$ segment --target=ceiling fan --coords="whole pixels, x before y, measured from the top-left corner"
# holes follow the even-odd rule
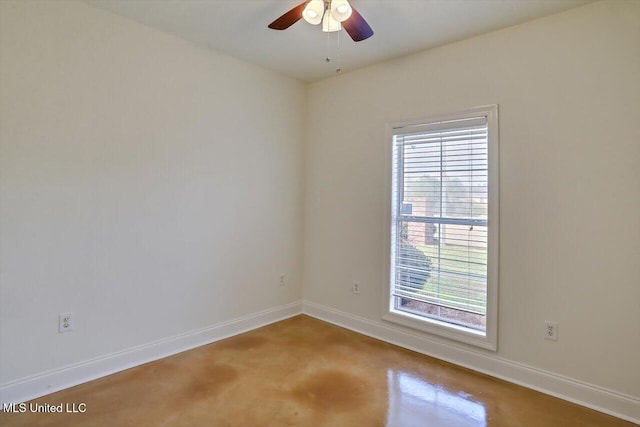
[[[277,30],[284,30],[303,18],[312,25],[317,25],[322,23],[322,28],[324,32],[329,32],[338,31],[343,27],[352,39],[357,42],[367,39],[373,35],[373,31],[364,18],[351,6],[347,0],[308,0],[298,5],[281,16],[268,25],[269,28]]]

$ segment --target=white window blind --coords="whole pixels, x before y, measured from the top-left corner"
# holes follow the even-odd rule
[[[487,267],[489,190],[488,127],[487,116],[478,116],[393,128],[393,189],[392,276],[391,293],[396,309],[478,330],[485,331],[487,308]]]

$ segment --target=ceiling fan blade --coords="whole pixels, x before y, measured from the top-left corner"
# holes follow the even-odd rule
[[[346,21],[342,22],[342,26],[353,40],[354,42],[358,42],[366,39],[370,37],[374,34],[373,30],[359,12],[357,12],[352,6],[352,15]]]
[[[269,28],[277,30],[282,30],[286,29],[295,23],[302,18],[302,14],[307,2],[306,1],[290,10],[278,18],[268,25]]]

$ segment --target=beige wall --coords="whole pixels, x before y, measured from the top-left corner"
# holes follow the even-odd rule
[[[500,108],[500,293],[498,357],[627,394],[640,397],[640,135],[640,1],[609,1],[595,3],[570,11],[347,74],[311,85],[309,92],[308,146],[306,156],[304,299],[374,321],[381,321],[385,255],[384,234],[388,227],[383,220],[389,204],[384,198],[386,149],[384,123],[498,103]],[[544,320],[559,321],[559,342],[542,339]],[[353,295],[348,290],[353,280],[360,281],[361,295]]]
[[[0,1],[0,385],[301,299],[380,322],[382,301],[384,248],[385,123],[494,103],[500,104],[501,174],[500,338],[497,356],[640,398],[640,214],[640,48],[640,1],[606,1],[308,85],[210,51],[78,2]],[[73,310],[77,329],[70,334],[57,334],[57,314]],[[542,340],[543,321],[560,321],[558,343]],[[361,295],[348,292],[354,279],[361,283]],[[287,287],[277,286],[281,272],[287,273]]]
[[[1,257],[0,384],[186,332],[299,300],[301,295],[302,152],[305,86],[297,81],[221,55],[76,1],[1,1],[0,41]],[[57,315],[68,310],[76,314],[76,330],[70,333],[57,334]],[[279,287],[279,273],[287,273],[287,286]]]

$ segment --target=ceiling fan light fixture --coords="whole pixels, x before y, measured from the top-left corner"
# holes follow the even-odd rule
[[[352,13],[352,9],[350,5],[347,0],[332,0],[330,8],[331,8],[331,14],[334,20],[339,22],[343,22],[349,18]]]
[[[325,13],[323,18],[322,21],[322,28],[323,32],[332,32],[339,31],[343,28],[342,27],[340,22],[334,19],[331,13]]]
[[[311,0],[306,6],[303,11],[303,18],[309,23],[313,25],[319,25],[322,21],[325,8],[323,0]]]
[[[370,38],[374,33],[372,29],[363,17],[356,9],[352,8],[347,0],[305,0],[279,17],[268,25],[268,28],[275,30],[284,30],[299,21],[303,19],[313,25],[317,25],[323,23],[322,28],[324,32],[331,32],[338,31],[344,28],[346,32],[355,43]]]

